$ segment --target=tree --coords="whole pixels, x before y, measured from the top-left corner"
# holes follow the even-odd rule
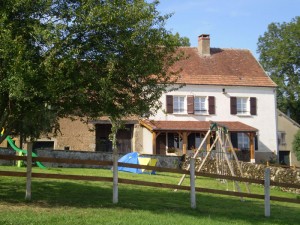
[[[17,134],[24,133],[27,135],[37,136],[41,130],[47,130],[55,120],[55,116],[46,105],[46,82],[47,75],[44,71],[43,58],[39,44],[39,36],[46,35],[45,31],[47,30],[46,26],[40,21],[44,18],[40,15],[45,14],[47,7],[46,1],[39,0],[37,1],[21,1],[14,0],[10,1],[2,1],[0,5],[0,127],[5,127],[5,134],[0,138],[0,143],[11,131]]]
[[[264,33],[264,35],[259,37],[258,44],[258,53],[260,53],[259,61],[263,67],[274,81],[277,83],[278,87],[277,96],[278,108],[285,113],[290,113],[291,116],[295,121],[300,122],[300,116],[299,112],[300,108],[300,56],[300,17],[296,17],[290,21],[292,22],[279,24],[280,23],[271,23],[268,27],[268,31]]]
[[[295,134],[294,139],[292,144],[292,148],[296,156],[298,161],[300,161],[300,130]]]
[[[155,111],[159,106],[157,101],[166,88],[176,80],[176,73],[170,73],[167,68],[180,58],[175,52],[181,41],[164,28],[165,22],[171,15],[160,15],[156,8],[159,2],[148,3],[142,0],[118,0],[108,1],[90,0],[86,1],[76,0],[59,0],[19,1],[2,1],[0,19],[0,60],[1,64],[0,73],[0,126],[7,129],[1,140],[13,130],[16,135],[23,131],[28,136],[38,136],[41,132],[51,128],[58,118],[71,115],[95,117],[108,114],[112,121],[117,121],[124,116],[133,115],[142,115],[151,111]]]
[[[180,43],[180,46],[190,46],[190,44],[191,46],[190,41],[188,37],[180,37],[179,33],[177,31],[176,34],[173,36],[178,39]]]

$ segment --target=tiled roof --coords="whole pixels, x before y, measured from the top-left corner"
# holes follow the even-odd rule
[[[277,86],[266,74],[263,69],[254,57],[249,50],[237,49],[229,49],[211,48],[211,56],[202,56],[198,53],[198,49],[195,47],[182,47],[178,49],[183,51],[188,58],[177,62],[172,66],[171,71],[177,71],[181,68],[180,77],[177,83],[209,85],[241,86],[270,87],[275,87]]]
[[[146,127],[147,128],[151,131],[208,131],[212,122],[208,121],[165,121],[141,120],[140,123],[141,125]],[[254,132],[258,131],[257,129],[243,123],[236,121],[231,122],[217,121],[213,121],[222,126],[224,126],[229,130],[227,131],[238,132]]]

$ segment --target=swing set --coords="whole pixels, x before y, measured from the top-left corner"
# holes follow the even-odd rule
[[[207,160],[212,154],[214,147],[215,149],[215,156],[214,156],[216,163],[217,174],[224,175],[229,175],[225,173],[227,172],[226,163],[232,177],[237,175],[234,170],[233,162],[235,162],[241,177],[243,177],[243,172],[240,164],[232,144],[227,128],[215,122],[210,123],[210,127],[197,150],[191,158],[196,159],[200,152],[204,144],[212,137],[212,144],[208,150],[205,156],[201,162],[200,165],[196,166],[195,171],[200,172],[203,167],[207,161]],[[234,181],[235,188],[241,193],[241,189],[237,181]],[[184,174],[179,181],[178,185],[182,184],[187,174]],[[248,193],[251,193],[247,183],[245,183],[246,188]],[[233,160],[229,158],[228,152],[231,152],[233,156]],[[190,168],[190,164],[188,164],[186,169],[189,170]],[[223,180],[224,182],[227,181]]]

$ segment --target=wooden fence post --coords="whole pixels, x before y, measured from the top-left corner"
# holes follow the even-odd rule
[[[196,208],[196,199],[195,182],[195,158],[191,157],[190,162],[190,192],[191,204],[191,208],[194,209]]]
[[[265,175],[264,186],[264,192],[265,198],[264,196],[265,202],[265,217],[270,217],[270,168],[266,168],[265,170],[265,174],[263,175]]]
[[[31,188],[32,172],[32,150],[29,148],[27,151],[27,169],[26,178],[27,176],[26,181],[26,189],[25,200],[27,201],[31,201]]]

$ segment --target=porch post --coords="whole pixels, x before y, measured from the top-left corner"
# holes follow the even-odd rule
[[[254,142],[254,133],[250,133],[249,135],[250,143],[250,161],[251,163],[255,163],[255,151],[254,147],[255,149]]]
[[[206,151],[208,152],[211,147],[210,141],[211,137],[211,134],[209,134],[207,138],[206,143],[207,146]]]
[[[183,154],[186,154],[187,152],[187,132],[183,132]]]
[[[153,150],[153,154],[156,155],[156,139],[157,137],[156,132],[152,132],[152,142]]]

